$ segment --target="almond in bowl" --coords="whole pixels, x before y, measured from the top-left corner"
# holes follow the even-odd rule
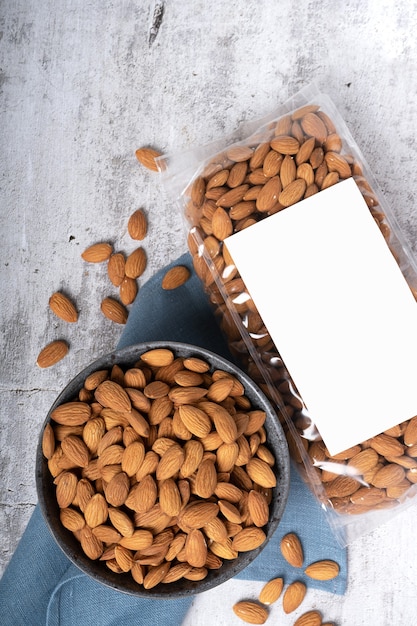
[[[62,392],[49,411],[41,433],[37,456],[36,479],[40,507],[52,534],[68,558],[85,573],[105,585],[134,595],[168,598],[190,595],[210,589],[236,575],[257,557],[273,534],[283,514],[289,489],[289,456],[285,436],[271,404],[253,381],[233,364],[205,349],[181,343],[153,342],[126,348],[101,358],[79,373]]]

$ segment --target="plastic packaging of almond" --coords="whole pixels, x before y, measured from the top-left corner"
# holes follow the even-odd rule
[[[333,102],[314,85],[309,85],[264,119],[246,124],[232,136],[174,155],[165,155],[158,160],[168,198],[178,206],[186,224],[188,243],[194,264],[232,353],[275,404],[287,437],[293,461],[319,501],[342,546],[386,520],[416,500],[417,484],[417,311],[417,264],[368,166]]]

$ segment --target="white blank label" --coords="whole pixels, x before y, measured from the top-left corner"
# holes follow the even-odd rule
[[[330,453],[334,454],[363,441],[417,414],[417,304],[401,272],[367,206],[354,180],[350,178],[275,214],[228,238],[225,242],[264,322]]]

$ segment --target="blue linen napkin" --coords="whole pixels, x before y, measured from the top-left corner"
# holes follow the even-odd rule
[[[115,626],[125,623],[131,626],[180,626],[192,602],[191,598],[161,601],[141,599],[116,591],[90,579],[68,560],[49,533],[37,505],[25,532],[0,582],[0,620],[3,626]],[[347,581],[347,561],[346,550],[340,547],[319,505],[294,468],[291,473],[291,484],[286,510],[274,536],[262,552],[237,578],[249,580],[264,581],[281,575],[287,583],[300,579],[310,586],[341,595],[345,593]],[[200,281],[193,271],[190,255],[186,254],[159,272],[141,288],[130,312],[128,321],[117,347],[121,348],[136,343],[155,340],[180,341],[201,346],[232,360],[225,341],[220,333],[211,308]],[[296,532],[302,541],[306,564],[322,559],[333,559],[340,564],[340,575],[332,581],[317,581],[307,578],[300,569],[291,568],[281,556],[279,545],[281,537],[289,532]],[[172,291],[164,291],[161,287],[161,280],[168,268],[177,264],[186,265],[192,272],[191,278],[182,286]]]

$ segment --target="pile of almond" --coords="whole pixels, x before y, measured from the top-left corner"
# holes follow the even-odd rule
[[[247,600],[237,602],[233,607],[233,611],[241,620],[251,624],[264,624],[269,616],[268,607],[275,602],[282,596],[282,608],[285,614],[290,614],[297,610],[304,600],[307,592],[306,584],[298,580],[291,583],[284,589],[284,579],[279,576],[268,581],[262,588],[257,601]],[[304,563],[304,555],[302,546],[299,537],[292,531],[281,538],[280,546],[282,555],[287,562],[294,568],[302,568]],[[304,572],[308,577],[318,580],[331,580],[339,574],[339,565],[332,560],[323,560],[312,563],[305,567]],[[321,613],[317,610],[311,610],[304,613],[294,622],[294,626],[332,626],[331,622],[322,622]]]
[[[107,273],[110,283],[117,288],[119,297],[107,296],[102,299],[100,305],[101,311],[106,318],[118,324],[126,324],[129,313],[128,306],[133,303],[138,292],[138,285],[137,281],[144,273],[147,263],[147,256],[143,247],[139,247],[134,250],[126,257],[123,252],[115,251],[113,245],[107,242],[98,242],[90,246],[81,253],[82,259],[88,263],[107,263]],[[49,299],[49,308],[58,318],[68,323],[75,323],[79,320],[77,308],[68,295],[61,292],[54,292]],[[37,359],[37,365],[42,368],[47,368],[57,363],[68,353],[69,345],[63,338],[49,343],[39,353]],[[142,209],[138,209],[130,215],[127,224],[127,229],[132,241],[143,241],[147,234],[148,227],[146,215]],[[167,271],[162,280],[161,288],[165,290],[173,290],[185,283],[191,275],[187,267],[178,265]],[[137,158],[141,162],[145,161],[150,169],[154,169],[154,157],[160,153],[148,148],[143,148],[136,151]]]
[[[355,514],[393,506],[415,492],[417,481],[417,416],[333,457],[329,454],[279,354],[279,346],[275,346],[263,321],[224,243],[226,238],[344,179],[353,177],[395,258],[407,268],[408,262],[398,245],[378,201],[356,157],[345,149],[343,137],[327,113],[316,104],[305,106],[280,118],[250,143],[237,144],[216,155],[190,185],[185,200],[185,213],[190,225],[188,241],[196,272],[203,282],[233,353],[244,362],[244,368],[281,410],[283,424],[294,459],[302,466],[308,456],[311,461],[311,474],[316,473],[319,480],[312,478],[322,502],[341,513]],[[300,436],[295,441],[291,430],[286,425],[293,423]],[[281,306],[294,306],[286,301],[284,293]]]
[[[265,540],[272,492],[276,484],[275,459],[267,445],[264,411],[252,406],[241,381],[224,370],[211,370],[209,363],[197,357],[177,357],[169,348],[157,348],[143,353],[133,367],[123,369],[118,365],[89,374],[77,398],[55,407],[43,434],[42,449],[56,488],[56,497],[63,526],[73,532],[85,554],[118,574],[129,572],[135,581],[146,589],[183,578],[196,581],[204,579],[212,569],[219,569],[225,560],[237,559],[240,553],[258,548]]]

